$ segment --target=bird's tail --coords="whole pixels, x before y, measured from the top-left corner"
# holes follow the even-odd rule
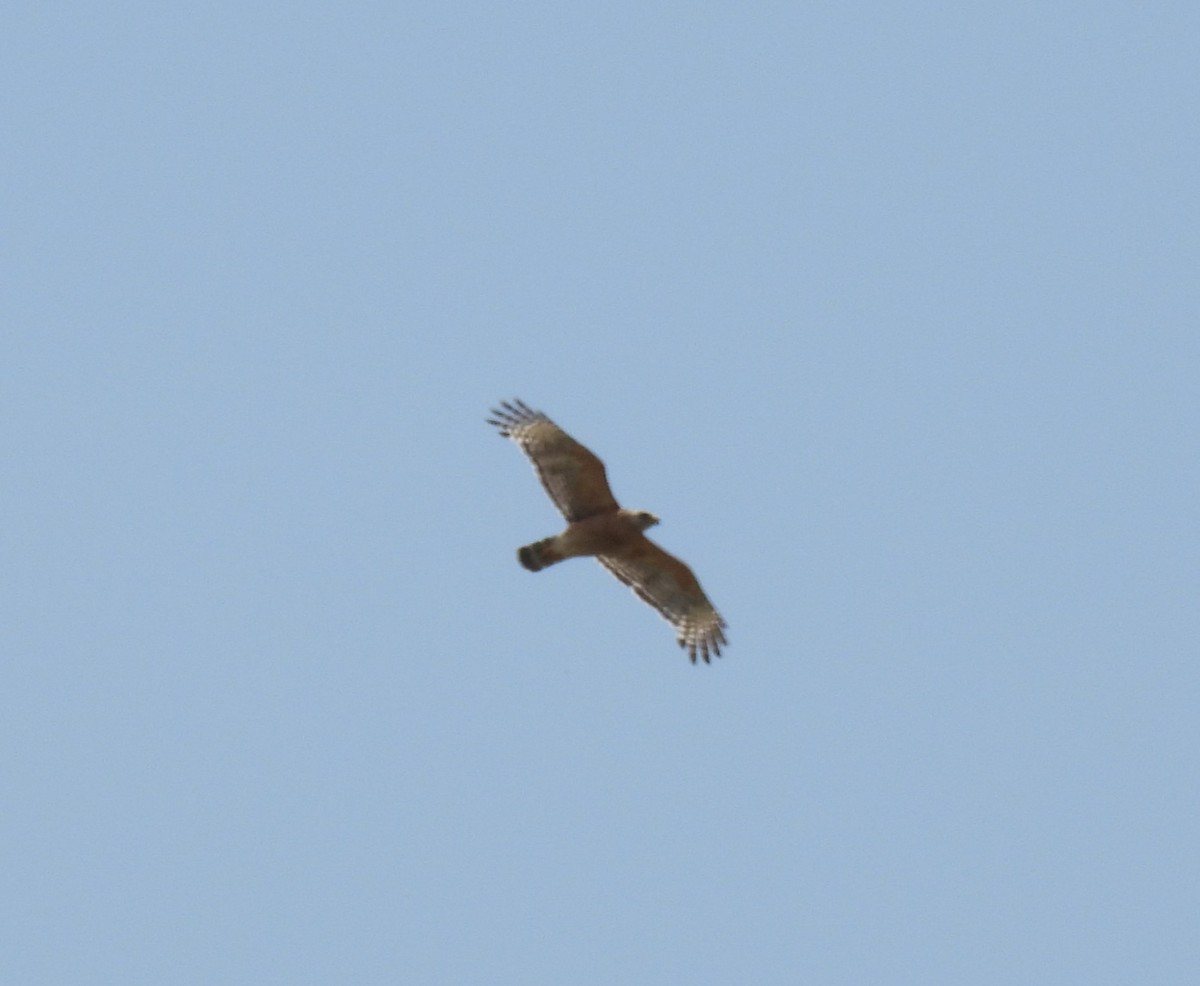
[[[555,537],[549,537],[519,548],[517,553],[520,564],[527,569],[535,572],[555,563],[562,561],[565,557],[557,547]]]

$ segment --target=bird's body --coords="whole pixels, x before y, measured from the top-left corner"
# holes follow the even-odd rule
[[[658,521],[644,511],[622,510],[595,515],[571,523],[562,533],[519,548],[518,557],[522,565],[532,572],[572,557],[598,556],[613,550]]]
[[[489,421],[506,437],[512,438],[530,458],[548,494],[569,523],[563,532],[519,548],[518,560],[532,572],[572,557],[592,556],[675,626],[680,646],[686,648],[693,663],[699,655],[707,663],[711,654],[719,656],[726,624],[710,603],[689,567],[646,537],[643,532],[660,521],[648,511],[621,509],[610,490],[602,461],[542,414],[519,401],[502,403]]]

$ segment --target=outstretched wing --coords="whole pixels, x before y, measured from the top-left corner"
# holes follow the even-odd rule
[[[585,447],[573,439],[541,412],[533,410],[518,399],[511,403],[504,401],[487,422],[498,428],[501,435],[513,439],[530,459],[546,491],[557,508],[570,523],[595,515],[620,509],[607,482],[603,462]]]
[[[705,595],[690,568],[640,533],[615,551],[597,556],[599,561],[622,582],[630,586],[637,595],[652,606],[675,628],[679,645],[687,649],[691,661],[695,664],[698,654],[708,664],[711,654],[720,656],[720,645],[727,643],[722,629],[727,625]]]

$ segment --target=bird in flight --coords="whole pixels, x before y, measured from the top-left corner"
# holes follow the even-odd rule
[[[675,629],[678,642],[695,664],[699,655],[707,664],[711,655],[720,656],[720,646],[727,643],[723,631],[726,626],[688,566],[646,537],[643,532],[660,521],[648,511],[620,508],[608,484],[603,462],[544,415],[516,400],[499,404],[488,421],[501,435],[512,439],[529,458],[550,499],[567,520],[568,526],[559,534],[520,547],[517,554],[521,566],[535,572],[571,557],[592,556],[662,615]]]

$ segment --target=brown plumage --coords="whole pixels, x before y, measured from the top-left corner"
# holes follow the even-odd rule
[[[541,413],[516,400],[502,403],[488,422],[517,443],[528,456],[550,498],[569,523],[564,532],[519,548],[517,557],[523,566],[533,572],[571,557],[592,556],[674,626],[680,646],[686,648],[693,663],[700,657],[707,663],[726,641],[723,630],[726,624],[705,595],[690,568],[646,537],[642,532],[660,521],[650,512],[620,508],[610,489],[602,461]]]

